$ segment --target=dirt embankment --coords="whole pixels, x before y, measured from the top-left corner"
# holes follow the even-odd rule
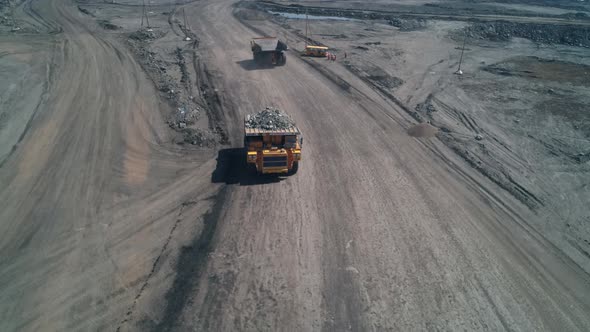
[[[513,22],[494,19],[494,16],[501,16],[505,20],[505,15],[519,17],[530,17],[531,13],[507,13],[494,11],[490,12],[480,8],[471,10],[463,15],[455,10],[456,5],[447,4],[443,5],[429,4],[418,8],[430,8],[430,10],[420,10],[416,13],[377,11],[372,11],[318,7],[300,6],[293,5],[287,6],[269,2],[256,2],[254,7],[264,11],[280,12],[296,14],[306,14],[322,16],[330,16],[364,20],[377,20],[384,21],[402,31],[411,31],[425,28],[427,20],[446,20],[471,22],[464,32],[456,34],[455,38],[462,38],[466,33],[469,38],[483,39],[495,41],[507,41],[514,37],[525,38],[537,43],[556,44],[584,47],[590,47],[590,24],[574,24],[576,22],[586,22],[590,19],[587,14],[583,13],[563,15],[547,15],[543,17],[550,18],[566,19],[573,24],[550,22],[552,23],[535,23]]]
[[[198,49],[199,43],[198,36],[179,19],[175,17],[175,11],[157,13],[150,11],[153,28],[145,24],[139,30],[131,29],[122,19],[120,25],[103,10],[98,10],[94,7],[81,5],[77,7],[81,13],[93,17],[103,29],[118,33],[135,55],[137,60],[156,86],[162,100],[166,100],[174,112],[167,115],[167,122],[172,129],[179,133],[176,143],[181,144],[187,143],[201,147],[213,147],[219,144],[227,144],[227,136],[220,116],[216,115],[219,110],[217,90],[208,83],[208,75],[207,68],[200,62]]]
[[[474,23],[465,29],[465,34],[470,38],[497,41],[509,41],[512,37],[524,38],[537,43],[552,44],[556,44],[589,48],[590,46],[590,26],[568,25],[521,23],[497,21],[499,22],[486,22]]]
[[[130,21],[135,19],[135,9],[108,5],[80,4],[77,9],[83,14],[93,18],[106,32],[117,34],[132,51],[137,60],[154,84],[162,100],[166,100],[173,111],[165,116],[168,125],[178,133],[175,143],[180,144],[189,144],[201,147],[212,147],[227,143],[227,136],[222,117],[218,115],[219,109],[219,99],[216,89],[209,83],[207,67],[200,61],[199,50],[199,39],[189,26],[185,25],[182,14],[169,6],[157,6],[147,10],[140,27],[130,25]]]
[[[579,0],[494,0],[494,2],[506,4],[526,4],[530,5],[550,7],[566,9],[579,11],[583,12],[589,10],[590,8],[581,1]]]
[[[567,19],[572,20],[589,20],[588,9],[582,6],[574,7],[562,7],[557,4],[550,7],[568,9],[574,11],[564,14],[556,14],[548,12],[538,12],[530,11],[525,8],[520,9],[503,7],[488,3],[476,3],[464,1],[441,1],[437,3],[422,3],[411,4],[392,1],[388,4],[355,3],[354,5],[347,5],[343,3],[323,3],[319,6],[305,6],[294,2],[280,3],[269,1],[257,1],[261,9],[297,14],[305,14],[323,16],[331,16],[373,20],[377,19],[406,18],[424,16],[448,20],[477,20],[496,16]]]
[[[198,40],[194,34],[189,37],[192,41],[188,47],[178,46],[171,52],[167,54],[152,50],[152,45],[166,35],[160,30],[152,31],[140,30],[129,34],[128,44],[131,48],[144,69],[149,75],[156,86],[163,100],[167,100],[175,112],[169,115],[167,121],[171,128],[182,134],[182,141],[193,145],[213,147],[218,142],[224,144],[226,140],[223,125],[216,122],[216,118],[213,114],[215,105],[211,103],[215,98],[215,90],[210,88],[206,84],[198,85],[203,81],[192,82],[188,67],[196,64]],[[199,122],[207,114],[208,127],[199,126]],[[198,77],[206,76],[204,72],[200,72]],[[193,69],[201,69],[197,67]]]

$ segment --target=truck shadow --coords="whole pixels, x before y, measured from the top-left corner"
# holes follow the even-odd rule
[[[257,62],[252,59],[246,59],[244,60],[236,61],[236,62],[239,66],[245,70],[249,71],[258,70],[265,70],[274,68],[274,65],[270,64],[259,63]]]
[[[277,183],[285,179],[285,177],[278,175],[260,175],[256,173],[255,168],[251,165],[247,164],[246,159],[245,150],[242,148],[228,148],[219,150],[217,158],[217,164],[216,168],[212,174],[211,181],[214,183],[224,183],[230,185],[238,184],[241,186],[258,185],[262,184]]]

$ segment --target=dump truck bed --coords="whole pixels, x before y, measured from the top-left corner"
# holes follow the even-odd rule
[[[282,51],[286,51],[288,48],[287,44],[283,42],[276,37],[256,37],[251,40],[252,46],[257,48],[259,52],[267,52]]]
[[[260,37],[258,38],[253,38],[253,42],[260,47],[261,52],[273,51],[277,50],[278,46],[279,39],[275,37]]]
[[[245,135],[248,136],[272,135],[299,135],[301,134],[298,128],[294,126],[293,127],[286,129],[269,130],[265,129],[255,128],[250,128],[246,127],[245,130]]]

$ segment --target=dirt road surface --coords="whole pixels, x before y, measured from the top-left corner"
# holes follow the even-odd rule
[[[44,1],[31,4],[45,24],[63,32],[56,36],[52,54],[47,65],[47,78],[41,85],[45,86],[35,117],[23,129],[22,138],[5,160],[0,171],[0,234],[0,330],[60,331],[69,330],[115,330],[148,280],[156,258],[163,256],[181,240],[185,225],[193,229],[199,224],[194,220],[178,226],[184,219],[183,213],[197,210],[206,211],[209,204],[206,197],[211,196],[210,173],[214,165],[213,152],[186,153],[166,144],[168,131],[159,111],[160,104],[153,87],[133,58],[117,40],[99,35],[97,26],[82,17],[74,5],[67,1]],[[168,238],[175,226],[179,235],[173,242]],[[21,38],[35,40],[52,37],[34,35]]]
[[[102,35],[66,1],[52,0],[36,3],[46,23],[63,28],[63,39],[57,42],[42,108],[0,170],[0,251],[0,326],[2,330],[259,330],[547,330],[590,331],[590,276],[526,224],[535,214],[467,166],[436,139],[410,137],[405,131],[412,122],[405,112],[349,72],[320,60],[304,60],[290,52],[286,66],[260,70],[250,62],[249,39],[258,35],[232,16],[234,1],[203,1],[184,6],[216,89],[232,146],[220,150],[216,161],[211,150],[188,151],[169,144],[156,93],[138,65],[117,40]],[[267,178],[255,179],[243,172],[236,152],[241,140],[242,116],[268,105],[287,110],[304,134],[304,159],[297,175],[279,181]],[[260,23],[264,33],[283,33],[274,25]]]
[[[259,185],[232,185],[218,225],[212,254],[198,281],[188,281],[194,291],[174,299],[159,327],[189,326],[201,330],[383,330],[462,329],[521,330],[588,329],[589,302],[583,295],[589,292],[588,275],[561,255],[526,227],[526,219],[534,217],[503,193],[465,169],[437,142],[410,138],[404,131],[405,119],[401,112],[345,71],[333,69],[334,75],[325,76],[308,63],[291,54],[286,66],[267,70],[257,70],[251,66],[248,39],[257,35],[232,17],[232,0],[187,7],[187,13],[212,66],[217,70],[216,87],[220,89],[234,142],[239,143],[239,116],[269,104],[288,110],[298,122],[304,134],[305,159],[298,175],[278,183]],[[282,34],[269,25],[266,34]]]

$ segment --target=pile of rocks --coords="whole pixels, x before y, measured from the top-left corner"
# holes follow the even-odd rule
[[[216,143],[217,136],[216,136],[215,132],[208,130],[203,130],[196,128],[184,128],[180,130],[183,134],[183,142],[186,143],[203,147],[214,147]]]
[[[197,108],[190,110],[185,107],[179,107],[176,112],[174,120],[168,122],[171,127],[185,128],[189,125],[191,125],[195,123],[199,116],[199,109]]]
[[[429,97],[425,102],[417,104],[415,108],[416,111],[419,112],[425,113],[428,115],[432,116],[432,112],[433,113],[437,111],[435,107],[432,104]]]
[[[245,125],[248,128],[252,128],[268,130],[282,130],[290,128],[294,126],[294,122],[289,116],[278,109],[270,107],[266,107],[263,111],[253,114],[247,115]]]
[[[136,31],[129,34],[129,38],[140,41],[148,41],[160,38],[164,35],[164,32],[157,30],[141,29]]]

